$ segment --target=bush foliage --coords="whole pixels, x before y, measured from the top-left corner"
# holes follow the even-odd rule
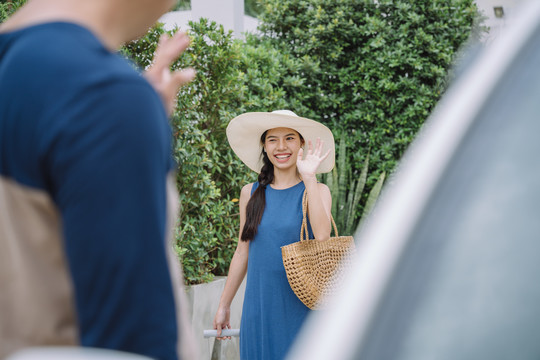
[[[390,173],[440,97],[446,86],[446,77],[457,51],[468,38],[478,11],[472,0],[334,0],[264,0],[264,10],[260,16],[263,39],[302,62],[302,72],[298,74],[304,80],[301,92],[287,93],[302,103],[302,115],[327,123],[338,137],[346,137],[354,170],[358,173],[366,157],[366,149],[371,149],[368,185],[372,187],[383,170]]]
[[[7,18],[13,14],[16,10],[26,3],[27,0],[13,0],[11,1],[0,1],[0,23],[4,22]]]

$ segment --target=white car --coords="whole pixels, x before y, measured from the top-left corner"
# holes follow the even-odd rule
[[[540,359],[540,1],[532,0],[522,11],[505,33],[481,51],[452,84],[403,160],[389,187],[383,190],[382,198],[371,217],[355,236],[359,254],[346,282],[345,290],[333,298],[331,309],[311,315],[289,356],[290,360],[451,360],[477,360]]]

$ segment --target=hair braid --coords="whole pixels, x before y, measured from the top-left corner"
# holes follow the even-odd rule
[[[258,179],[259,185],[252,195],[246,206],[246,220],[241,235],[241,240],[246,241],[253,240],[257,232],[259,223],[260,224],[265,207],[266,200],[265,197],[265,188],[274,181],[274,167],[264,150],[262,152],[263,162],[263,166],[259,174]],[[266,133],[265,131],[261,137],[261,142],[264,144]]]

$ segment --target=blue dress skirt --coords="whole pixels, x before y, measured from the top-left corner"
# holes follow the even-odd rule
[[[305,189],[304,182],[300,183],[289,188],[277,190],[267,186],[265,191],[266,199],[266,205],[256,237],[250,242],[246,286],[242,315],[240,333],[240,356],[242,360],[276,360],[283,359],[286,355],[297,334],[310,311],[297,297],[291,289],[287,279],[282,260],[281,247],[288,244],[299,241],[302,218],[302,197]],[[254,183],[252,193],[257,187],[259,183]]]

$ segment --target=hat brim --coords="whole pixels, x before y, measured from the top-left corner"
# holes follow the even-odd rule
[[[322,124],[310,119],[285,114],[262,112],[251,112],[242,114],[232,119],[227,127],[226,132],[229,143],[236,155],[252,170],[259,173],[263,165],[261,153],[262,151],[262,145],[260,139],[263,133],[270,129],[284,127],[296,130],[304,139],[307,143],[310,139],[313,145],[318,137],[324,142],[323,149],[323,153],[330,149],[329,155],[319,166],[317,173],[324,173],[329,172],[333,169],[335,161],[335,145],[333,135],[329,128]]]

